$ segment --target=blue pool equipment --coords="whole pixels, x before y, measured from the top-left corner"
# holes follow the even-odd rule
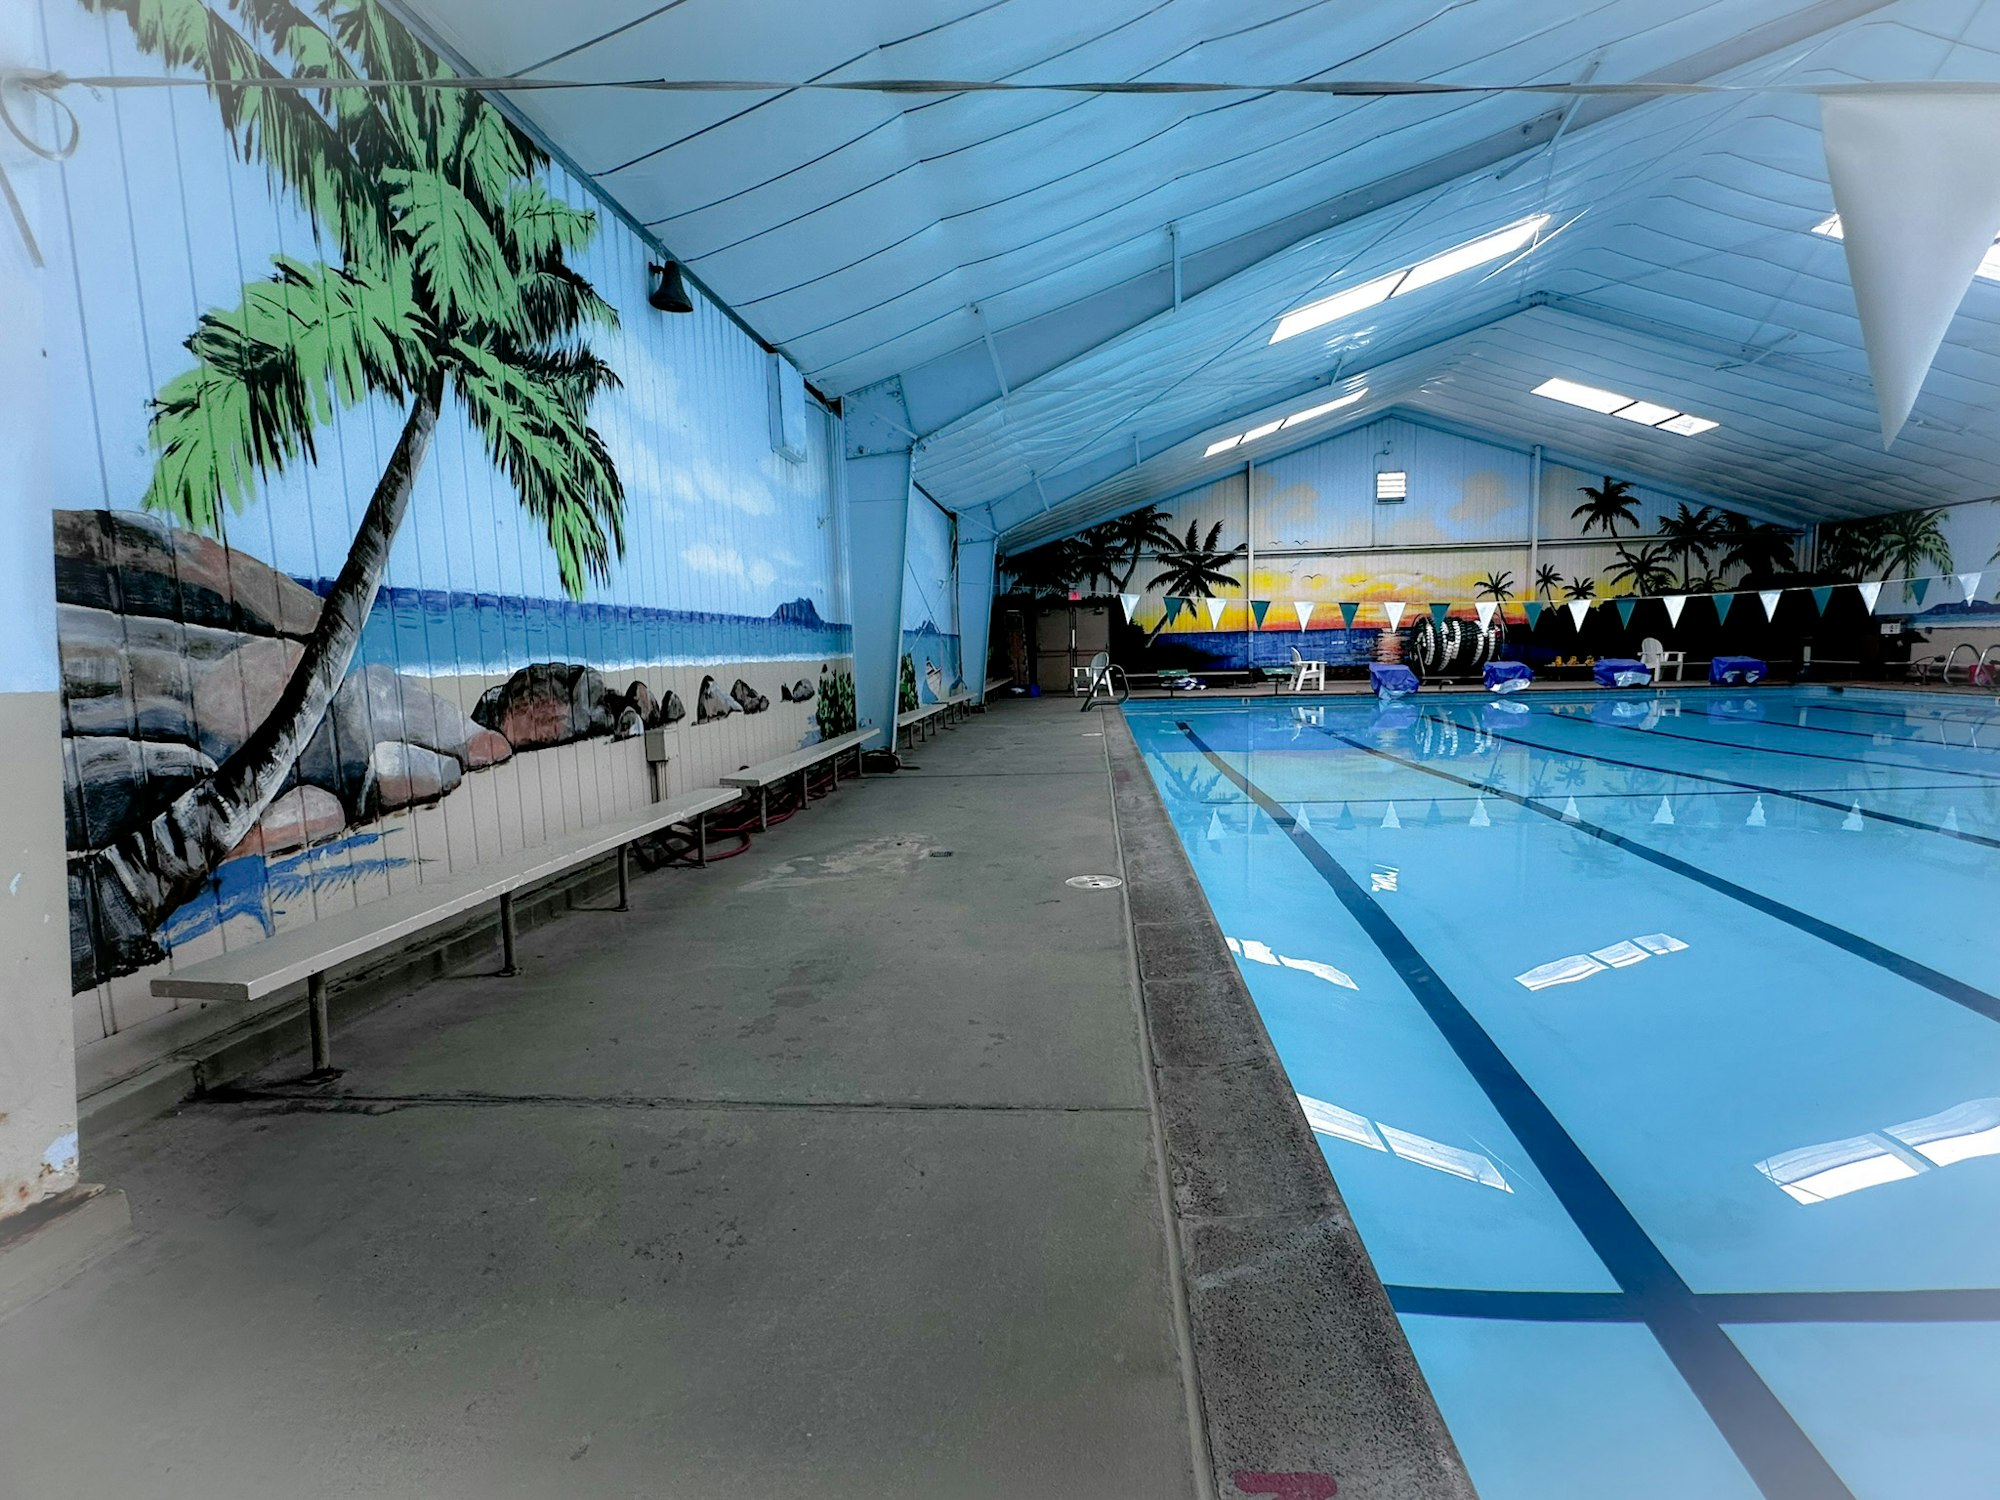
[[[1484,669],[1484,685],[1488,691],[1498,694],[1506,694],[1520,691],[1532,682],[1534,675],[1532,670],[1526,663],[1511,661],[1488,662]]]
[[[1711,662],[1709,680],[1712,685],[1754,685],[1768,676],[1768,665],[1764,660],[1745,656],[1717,656]]]
[[[1634,659],[1607,659],[1598,660],[1593,669],[1594,679],[1599,686],[1627,688],[1649,685],[1653,679],[1652,670],[1641,661]]]
[[[1400,697],[1417,692],[1420,687],[1419,679],[1408,667],[1397,665],[1372,664],[1370,668],[1371,687],[1377,696],[1384,699]]]

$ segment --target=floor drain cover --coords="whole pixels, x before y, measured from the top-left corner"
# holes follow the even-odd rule
[[[1096,874],[1071,877],[1065,882],[1068,886],[1081,889],[1100,890],[1117,888],[1122,885],[1122,880],[1116,876]]]

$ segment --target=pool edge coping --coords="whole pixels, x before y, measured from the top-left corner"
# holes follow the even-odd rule
[[[1473,1500],[1476,1491],[1324,1158],[1121,711],[1101,713],[1141,1019],[1166,1162],[1167,1199],[1182,1265],[1200,1402],[1215,1487],[1220,1494],[1271,1493],[1243,1487],[1252,1476],[1325,1475],[1347,1492],[1390,1500]]]

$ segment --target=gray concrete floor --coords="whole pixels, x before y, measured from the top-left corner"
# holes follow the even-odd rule
[[[913,751],[919,770],[849,786],[709,871],[667,871],[636,880],[631,914],[577,913],[524,937],[525,976],[508,982],[471,972],[422,987],[337,1034],[338,1101],[198,1103],[90,1150],[87,1174],[128,1190],[141,1240],[0,1325],[0,1492],[26,1500],[121,1495],[235,1497],[751,1496],[1163,1500],[1194,1494],[1188,1415],[1122,899],[1063,883],[1065,877],[1119,869],[1101,737],[1069,700],[1006,703]]]

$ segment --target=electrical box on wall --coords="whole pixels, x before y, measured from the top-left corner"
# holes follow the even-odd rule
[[[768,354],[768,394],[770,445],[775,453],[792,463],[803,463],[808,453],[806,395],[802,373],[778,354]]]

